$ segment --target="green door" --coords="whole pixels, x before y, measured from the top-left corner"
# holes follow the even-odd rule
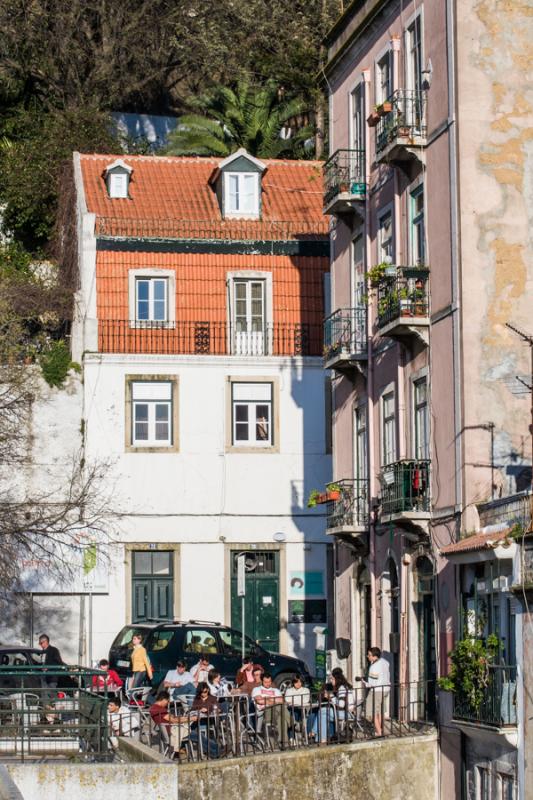
[[[135,551],[133,555],[132,598],[132,622],[139,622],[153,620],[173,620],[173,551]]]
[[[241,632],[242,626],[242,598],[237,596],[237,559],[239,554],[245,552],[246,558],[246,570],[245,577],[246,595],[244,599],[245,607],[245,634],[268,650],[275,652],[279,651],[279,553],[275,551],[241,551],[232,551],[231,604],[231,626]]]

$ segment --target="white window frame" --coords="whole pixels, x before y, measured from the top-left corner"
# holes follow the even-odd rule
[[[425,370],[412,377],[411,384],[412,409],[413,455],[416,460],[428,460],[430,457],[430,420],[429,385],[427,371]],[[425,452],[422,452],[421,444],[418,440],[420,433],[418,411],[425,407]],[[417,403],[417,387],[424,382],[426,389],[426,398],[424,404]]]
[[[368,479],[368,404],[365,400],[354,407],[354,475],[356,479],[363,480]]]
[[[164,327],[169,327],[173,326],[175,322],[176,304],[176,275],[174,270],[166,270],[154,268],[149,268],[145,269],[133,269],[128,272],[129,316],[129,323],[130,327],[149,327],[155,323],[159,326]],[[137,280],[157,280],[162,279],[166,280],[166,320],[139,320],[137,317]]]
[[[391,98],[394,91],[394,62],[393,51],[391,47],[387,46],[376,56],[375,63],[375,104],[378,105]],[[388,93],[383,93],[383,65],[387,60],[389,73],[388,78]]]
[[[396,249],[395,242],[395,229],[394,210],[392,204],[388,204],[379,210],[377,217],[377,229],[376,233],[377,253],[377,264],[382,263],[387,255],[390,255],[393,265],[395,262]],[[383,220],[390,215],[391,227],[391,232],[390,239],[383,240],[382,236],[383,224]],[[390,242],[390,253],[388,254],[384,252],[384,246],[385,242]]]
[[[396,397],[395,386],[392,384],[384,389],[381,394],[380,403],[381,443],[381,456],[382,468],[394,463],[398,460],[398,443],[397,420]],[[392,396],[392,403],[393,413],[385,416],[385,412],[386,408],[385,403],[390,396]],[[392,442],[389,448],[389,431],[392,431]]]
[[[260,212],[260,197],[259,193],[260,177],[258,173],[249,171],[245,172],[227,170],[223,173],[224,192],[224,217],[255,219],[259,218]],[[251,178],[253,182],[252,203],[252,208],[246,209],[239,208],[239,199],[244,196],[244,181]],[[235,194],[237,201],[237,208],[232,208],[232,181],[237,180],[237,190]]]
[[[411,189],[409,193],[409,224],[410,234],[409,238],[410,250],[410,263],[413,265],[427,265],[426,247],[425,190],[425,185],[421,181],[418,185]],[[415,215],[414,210],[416,199],[421,193],[423,196],[423,207],[421,213]],[[419,253],[417,230],[420,226],[422,230],[422,253]]]
[[[128,380],[128,390],[131,412],[127,421],[130,427],[128,438],[128,448],[136,451],[149,449],[166,450],[173,448],[175,440],[175,405],[176,401],[175,380],[158,376],[153,379],[140,376],[131,376]],[[165,422],[167,429],[167,435],[163,438],[156,438],[157,408],[165,408],[167,412]],[[146,438],[138,437],[136,431],[136,424],[147,424],[148,434]],[[137,412],[144,405],[147,410],[146,419],[138,419]]]
[[[236,381],[232,382],[231,389],[231,409],[232,425],[231,440],[233,448],[271,448],[274,444],[273,415],[274,395],[274,387],[272,382],[250,380],[245,383]],[[235,388],[245,386],[250,389],[255,386],[263,388],[269,387],[270,399],[243,398],[235,399]],[[257,438],[258,414],[258,409],[261,405],[268,409],[267,424],[267,439]],[[236,439],[237,425],[248,426],[248,437],[244,439]],[[246,408],[248,412],[247,422],[237,420],[237,408]],[[242,390],[246,395],[246,389]]]
[[[129,174],[125,171],[117,171],[115,172],[110,172],[108,178],[108,191],[110,199],[128,199],[129,195]]]
[[[407,21],[405,26],[404,35],[405,71],[405,85],[407,90],[421,90],[422,76],[421,74],[424,69],[424,26],[423,11],[421,8],[411,16]],[[412,51],[412,35],[418,20],[420,27],[420,73],[419,77],[420,85],[416,87],[416,82],[412,67],[413,67],[411,55]]]
[[[488,764],[479,764],[475,766],[476,776],[476,800],[490,800],[492,795],[491,788],[491,771]],[[482,791],[483,774],[486,777],[488,794],[484,797]]]
[[[229,352],[245,355],[269,355],[272,345],[273,297],[272,273],[268,272],[249,270],[228,272],[226,276],[228,299],[228,308],[227,319],[229,332],[228,343]],[[262,344],[262,352],[254,352],[254,344],[250,341],[250,353],[240,352],[234,335],[230,335],[236,331],[235,296],[235,283],[241,281],[264,282],[264,340]]]
[[[367,127],[365,113],[365,83],[361,80],[356,85],[350,93],[349,109],[350,113],[350,148],[356,150],[366,150],[366,131]]]

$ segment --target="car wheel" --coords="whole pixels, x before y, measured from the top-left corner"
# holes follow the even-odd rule
[[[288,688],[292,685],[292,681],[294,677],[295,673],[281,673],[274,678],[274,684],[283,694],[287,688]]]

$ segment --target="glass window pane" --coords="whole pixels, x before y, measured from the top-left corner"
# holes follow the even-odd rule
[[[236,441],[248,441],[248,424],[240,423],[235,424],[235,437]]]
[[[155,415],[156,421],[168,421],[169,417],[169,408],[168,404],[156,404],[156,413]]]
[[[154,300],[165,300],[166,296],[166,280],[162,280],[158,279],[153,281],[154,295]]]
[[[139,422],[148,421],[148,404],[142,403],[135,403],[134,407],[135,413],[135,421]]]
[[[146,300],[147,302],[149,298],[149,280],[137,280],[137,296],[138,300],[142,301]]]
[[[152,553],[153,562],[152,567],[152,574],[157,575],[171,575],[171,563],[172,553],[169,551],[158,551]]]
[[[150,575],[152,571],[151,569],[152,561],[152,554],[149,552],[140,551],[136,551],[134,554],[134,574],[139,575]]]
[[[139,300],[137,304],[137,320],[149,320],[149,305],[148,301],[143,301]]]
[[[156,441],[161,442],[169,442],[169,427],[168,423],[157,422],[155,425],[155,437]]]
[[[239,176],[236,174],[231,174],[227,176],[229,184],[229,198],[229,211],[239,211]]]
[[[136,423],[135,428],[134,437],[135,441],[148,441],[148,423]]]
[[[153,319],[156,321],[166,321],[166,303],[163,301],[157,300],[159,301],[154,301],[154,308]]]
[[[248,406],[244,405],[236,405],[235,410],[235,418],[237,422],[248,422],[249,415],[248,412],[249,411]]]
[[[256,441],[269,441],[269,436],[270,426],[269,422],[270,414],[270,408],[266,405],[256,405]]]

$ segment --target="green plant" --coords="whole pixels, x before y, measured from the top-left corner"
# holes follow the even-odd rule
[[[308,498],[307,507],[310,508],[314,507],[317,505],[320,495],[319,491],[316,489],[312,489],[310,493]]]
[[[326,491],[331,492],[342,492],[342,487],[336,482],[326,483]]]
[[[451,667],[448,675],[438,679],[438,685],[441,690],[455,692],[462,700],[467,702],[473,709],[478,710],[483,702],[489,679],[489,665],[493,663],[500,649],[500,639],[494,634],[490,634],[485,640],[477,638],[466,638],[457,642],[454,648],[449,655],[451,660]]]
[[[383,279],[385,275],[385,269],[389,266],[386,262],[382,262],[374,266],[367,272],[365,273],[365,277],[369,282],[372,287],[376,288]]]
[[[61,387],[65,380],[70,369],[72,368],[79,372],[81,371],[80,365],[71,361],[69,348],[63,340],[52,342],[44,352],[40,356],[39,361],[43,376],[50,387]]]

